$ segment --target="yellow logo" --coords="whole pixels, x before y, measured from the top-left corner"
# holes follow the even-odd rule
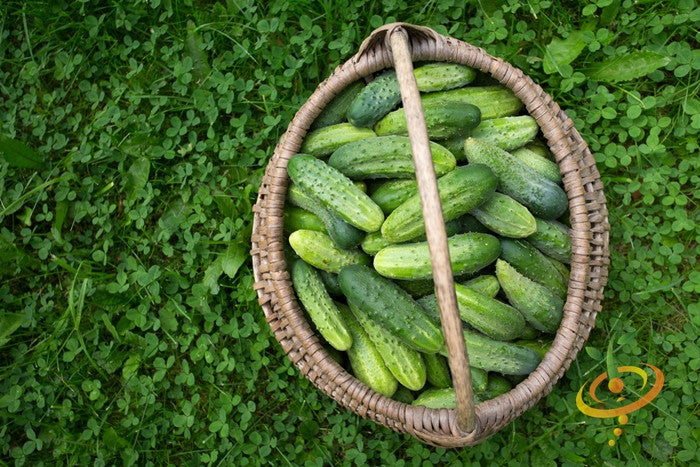
[[[623,425],[628,422],[628,414],[645,406],[659,394],[664,383],[664,374],[656,367],[646,363],[642,363],[653,371],[655,378],[654,383],[648,391],[638,399],[625,405],[608,409],[591,407],[584,402],[583,395],[588,381],[580,389],[576,398],[576,405],[580,411],[586,415],[597,418],[607,418],[618,417],[618,422]],[[620,366],[616,368],[619,374],[632,373],[641,377],[643,383],[640,392],[647,386],[648,376],[644,369],[634,366]],[[588,393],[592,400],[599,404],[604,404],[595,393],[602,382],[609,378],[607,372],[598,376],[590,385]],[[620,394],[626,388],[621,377],[617,376],[609,379],[607,386],[610,392],[614,394]],[[612,431],[617,438],[622,434],[622,428],[616,428]],[[621,402],[627,400],[623,395],[615,400]],[[610,439],[609,446],[615,446],[615,439]]]

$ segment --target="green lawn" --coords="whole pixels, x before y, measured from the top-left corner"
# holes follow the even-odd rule
[[[700,353],[698,346],[700,274],[698,270],[700,83],[700,10],[692,0],[563,2],[539,0],[425,1],[409,7],[397,0],[277,1],[21,1],[5,0],[0,9],[0,465],[258,465],[467,465],[472,464],[551,465],[687,465],[700,462],[698,413]],[[266,162],[293,115],[318,84],[354,52],[374,27],[398,20],[424,25],[481,47],[523,69],[564,108],[595,154],[609,201],[612,257],[604,309],[586,346],[552,393],[520,418],[477,447],[452,450],[436,449],[363,420],[332,401],[299,375],[269,331],[254,291],[250,258],[251,210]],[[665,386],[654,402],[631,414],[615,447],[607,445],[618,420],[586,417],[574,405],[578,388],[605,370],[608,354],[622,365],[656,364],[665,374]]]

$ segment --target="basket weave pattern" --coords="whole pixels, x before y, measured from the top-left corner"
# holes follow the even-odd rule
[[[397,24],[376,29],[365,41],[356,55],[336,69],[315,91],[297,113],[277,146],[265,172],[255,207],[251,251],[257,295],[270,327],[288,357],[308,380],[343,406],[362,416],[398,432],[407,433],[426,443],[446,447],[459,447],[477,444],[498,431],[547,395],[568,368],[589,335],[601,306],[609,261],[608,239],[609,225],[602,184],[592,154],[568,117],[544,91],[520,70],[474,46],[436,33],[430,29],[406,24],[399,24],[408,31],[413,60],[445,61],[464,64],[489,74],[509,88],[521,99],[530,115],[535,118],[551,150],[559,164],[565,190],[569,198],[572,252],[571,274],[562,322],[550,350],[535,371],[509,392],[476,406],[477,428],[470,433],[461,432],[455,422],[455,410],[406,405],[376,393],[351,375],[328,355],[306,320],[294,294],[283,250],[283,209],[289,180],[286,169],[287,161],[298,151],[310,125],[332,98],[351,83],[393,65],[391,52],[385,37]]]

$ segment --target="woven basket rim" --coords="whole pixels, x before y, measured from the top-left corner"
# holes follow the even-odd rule
[[[322,83],[299,110],[280,140],[268,165],[255,208],[251,251],[257,293],[268,323],[287,355],[310,381],[325,393],[354,412],[399,432],[409,433],[421,441],[438,446],[454,447],[478,444],[547,395],[581,348],[595,322],[607,277],[609,227],[602,185],[592,155],[567,116],[547,94],[520,70],[465,42],[440,35],[429,29],[400,23],[410,31],[414,61],[445,61],[467,64],[494,77],[517,94],[525,103],[529,114],[537,120],[550,148],[557,158],[569,199],[571,214],[577,218],[572,224],[572,272],[562,325],[556,333],[552,347],[536,370],[509,392],[477,405],[478,427],[469,434],[459,432],[454,423],[454,410],[442,409],[438,410],[408,405],[386,398],[366,387],[332,360],[315,336],[309,335],[310,329],[294,296],[281,247],[281,211],[287,186],[286,161],[297,152],[310,125],[331,99],[347,85],[391,66],[391,54],[383,38],[393,25],[387,25],[374,31],[363,43],[357,54],[341,65]]]

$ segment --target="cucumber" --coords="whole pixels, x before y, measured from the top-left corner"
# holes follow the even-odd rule
[[[425,279],[423,280],[400,280],[395,282],[410,295],[414,298],[418,298],[435,292],[435,288],[433,279]]]
[[[418,192],[417,183],[414,179],[401,179],[397,180],[390,180],[385,182],[381,185],[372,193],[371,198],[382,210],[386,215],[390,214],[396,208],[409,198]]]
[[[474,69],[464,65],[452,63],[435,62],[437,63],[429,63],[415,68],[414,73],[419,91],[423,93],[440,91],[463,87],[472,82],[476,76],[476,72]]]
[[[497,374],[493,374],[489,376],[488,381],[486,388],[479,392],[479,397],[483,400],[489,400],[493,399],[502,394],[509,392],[512,388],[512,384],[506,379],[504,377]]]
[[[549,350],[551,348],[552,342],[551,340],[539,339],[532,338],[534,339],[521,340],[515,341],[519,345],[529,347],[537,351],[541,356],[543,358]]]
[[[535,171],[552,182],[558,184],[562,183],[562,177],[558,165],[554,162],[524,147],[514,150],[511,154]]]
[[[387,397],[391,397],[398,388],[398,382],[386,366],[379,351],[347,306],[338,302],[337,305],[345,322],[346,322],[352,336],[353,344],[347,351],[351,367],[356,378],[375,391]]]
[[[423,391],[412,403],[413,406],[424,406],[433,409],[452,409],[456,408],[456,398],[454,390],[451,386],[446,388],[433,388]]]
[[[511,154],[496,147],[470,137],[465,142],[465,153],[470,164],[479,163],[487,165],[499,179],[499,192],[509,195],[524,205],[536,216],[546,219],[555,219],[565,212],[568,206],[568,197],[561,187],[540,175]]]
[[[339,249],[327,234],[320,232],[308,230],[298,230],[289,235],[289,243],[296,254],[302,259],[316,268],[333,273],[337,273],[344,267],[351,264],[371,264],[371,259],[362,252],[356,249],[350,250]]]
[[[524,146],[529,150],[555,163],[556,163],[556,159],[552,152],[550,151],[548,147],[539,140],[536,140]]]
[[[343,295],[337,280],[337,275],[323,270],[319,269],[319,273],[325,287],[329,294],[333,297],[342,297]]]
[[[446,139],[469,130],[478,126],[482,118],[479,108],[473,105],[449,101],[447,102],[423,102],[423,111],[430,140]],[[408,135],[405,113],[405,109],[401,108],[387,114],[373,126],[376,135]]]
[[[535,138],[539,130],[539,127],[535,119],[528,115],[514,116],[504,117],[482,120],[478,127],[467,133],[460,134],[441,142],[458,160],[465,160],[466,156],[464,152],[464,141],[470,136],[498,147],[507,151],[514,150],[520,148]]]
[[[347,110],[350,104],[359,92],[364,88],[365,84],[363,81],[355,81],[339,92],[325,107],[311,125],[310,130],[314,130],[325,127],[345,122]]]
[[[381,355],[386,366],[401,385],[412,390],[419,390],[426,384],[426,370],[421,353],[398,340],[395,336],[378,324],[362,311],[350,302],[349,307],[355,317],[367,334]]]
[[[511,304],[520,311],[527,321],[535,328],[544,332],[555,333],[562,319],[563,301],[551,290],[519,273],[515,268],[503,260],[499,259],[496,264],[496,274],[503,290]]]
[[[346,115],[348,122],[357,127],[365,127],[370,128],[385,115],[398,106],[401,102],[401,96],[396,74],[394,70],[390,70],[382,73],[377,76],[359,92],[348,108]]]
[[[427,353],[435,353],[444,346],[444,339],[440,328],[432,322],[419,305],[410,295],[393,282],[381,276],[377,272],[366,266],[360,265],[351,265],[342,269],[338,277],[340,286],[348,301],[364,312],[406,344],[415,349]]]
[[[571,262],[571,243],[569,235],[569,229],[563,224],[554,220],[547,220],[536,218],[537,230],[526,239],[544,254],[556,260],[567,264]]]
[[[372,256],[390,244],[382,235],[380,231],[367,234],[361,243],[361,247],[364,252]]]
[[[300,225],[292,230],[299,230],[301,229],[323,231],[327,233],[336,244],[343,249],[349,249],[358,245],[364,237],[365,233],[343,220],[340,216],[329,210],[317,199],[307,193],[296,184],[292,182],[288,188],[287,199],[291,205],[297,206],[309,211],[317,216],[323,224],[324,229],[320,230],[316,228],[307,228]]]
[[[378,231],[384,220],[384,215],[381,209],[349,179],[339,172],[322,161],[312,156],[304,154],[297,154],[288,161],[288,173],[293,182],[310,195],[320,201],[322,205],[345,220],[345,221],[363,231],[369,232]]]
[[[352,336],[337,307],[326,290],[319,274],[312,266],[298,259],[292,266],[291,275],[294,288],[298,297],[319,333],[333,348],[343,351],[349,349],[353,343]]]
[[[528,322],[523,333],[520,337],[520,340],[530,340],[538,338],[540,335],[540,331],[531,326]],[[515,342],[518,343],[520,342]]]
[[[438,179],[437,184],[442,204],[443,216],[445,222],[455,219],[477,207],[489,198],[495,191],[498,181],[493,172],[487,167],[481,164],[472,164],[459,167]],[[386,219],[381,228],[383,236],[392,243],[404,242],[425,233],[425,228],[420,195],[416,193],[395,209]]]
[[[517,238],[522,238],[527,237],[535,233],[537,226],[535,218],[528,209],[510,196],[495,192],[492,197],[470,212],[479,222],[495,233],[504,237]]]
[[[522,101],[509,89],[503,86],[476,86],[474,87],[465,87],[458,89],[425,94],[421,98],[423,105],[429,104],[436,105],[433,103],[444,104],[448,102],[455,102],[461,104],[471,104],[477,106],[480,110],[482,120],[492,119],[502,117],[515,115],[522,109],[523,105]]]
[[[324,157],[329,155],[344,144],[363,139],[376,136],[375,132],[368,128],[359,128],[354,126],[349,123],[340,123],[328,126],[309,132],[303,141],[299,152],[317,157]]]
[[[501,258],[518,270],[521,274],[553,291],[557,295],[562,298],[566,297],[568,290],[568,282],[562,276],[557,269],[548,258],[527,241],[502,238],[501,241]]]
[[[407,388],[403,386],[399,385],[399,386],[395,393],[393,394],[392,399],[406,404],[410,404],[414,401],[415,397],[414,397],[412,392]]]
[[[468,330],[463,331],[469,358],[470,366],[507,375],[526,375],[534,371],[542,360],[538,352],[527,347],[508,342],[498,341]],[[440,352],[444,355],[444,350]]]
[[[315,214],[305,209],[295,206],[287,205],[284,209],[284,229],[287,234],[297,230],[311,230],[328,233],[326,227],[321,219]]]
[[[496,340],[509,341],[521,336],[525,326],[525,320],[518,310],[500,301],[481,294],[459,284],[455,284],[455,288],[460,316],[464,321],[483,334]]]
[[[463,286],[488,297],[493,298],[497,295],[500,290],[500,285],[496,277],[492,275],[481,275],[462,283]]]
[[[560,274],[564,282],[567,286],[567,295],[568,293],[568,285],[570,277],[570,272],[569,268],[563,263],[551,257],[547,256],[548,261],[553,264]],[[564,298],[566,297],[561,297]]]
[[[423,354],[424,364],[425,362],[428,383],[437,388],[446,388],[452,386],[452,381],[447,359],[443,356],[439,354]]]
[[[409,138],[405,136],[391,135],[364,139],[344,145],[334,151],[327,163],[351,179],[392,178],[400,178],[415,179],[415,168]],[[452,153],[439,144],[431,142],[430,146],[436,175],[440,176],[454,169],[456,165],[456,160]]]
[[[385,277],[396,279],[426,279],[431,278],[433,274],[428,241],[412,243],[390,245],[377,252],[373,262],[375,270]],[[496,260],[500,253],[500,244],[498,239],[492,235],[479,233],[467,233],[451,236],[447,240],[452,268],[455,275],[474,273]]]
[[[478,221],[473,215],[469,214],[464,214],[457,219],[457,221],[460,225],[459,230],[460,233],[474,232],[485,233],[490,233],[491,231]]]

